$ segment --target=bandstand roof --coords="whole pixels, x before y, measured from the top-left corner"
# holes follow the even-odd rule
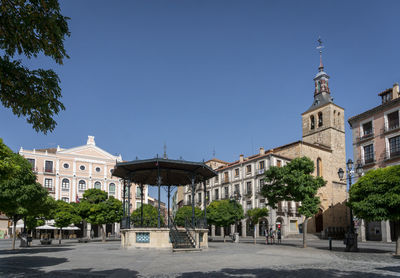
[[[159,176],[161,177],[161,185],[165,186],[172,185],[177,186],[190,184],[193,176],[195,179],[195,183],[212,178],[218,174],[208,166],[202,162],[195,162],[180,160],[175,160],[159,158],[153,158],[155,159],[137,160],[126,162],[118,162],[114,168],[112,175],[124,179],[129,180],[134,183],[140,184],[157,185],[157,181]]]

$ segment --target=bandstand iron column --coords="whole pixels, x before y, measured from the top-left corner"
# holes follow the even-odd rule
[[[143,199],[144,195],[143,188],[144,187],[143,184],[140,184],[141,196],[141,227],[143,227]]]
[[[168,185],[168,229],[170,226],[170,194],[171,192],[170,185]]]
[[[127,227],[129,230],[131,226],[130,225],[130,207],[131,199],[130,194],[131,182],[129,179],[128,184],[128,210],[127,215],[128,215],[126,219],[127,219]]]
[[[191,199],[192,203],[191,201],[192,209],[192,224],[193,226],[195,225],[194,221],[195,223],[195,206],[194,202],[195,192],[195,177],[194,173],[192,174],[191,183],[192,188],[191,192],[192,190],[191,195],[192,195]]]
[[[204,190],[204,208],[203,206],[204,212],[204,217],[205,225],[204,223],[205,227],[203,228],[207,228],[207,214],[206,210],[207,204],[207,198],[206,194],[207,192],[206,185],[206,181],[204,178],[203,182]]]
[[[124,179],[123,182],[123,215],[122,224],[122,228],[126,228],[126,179]]]
[[[160,168],[159,163],[157,158],[157,172],[158,176],[157,180],[158,190],[158,224],[157,224],[159,229],[161,225],[160,208],[160,193],[161,183]]]

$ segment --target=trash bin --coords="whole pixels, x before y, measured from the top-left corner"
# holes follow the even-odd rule
[[[27,246],[32,246],[32,239],[33,241],[32,236],[28,236],[27,239]]]

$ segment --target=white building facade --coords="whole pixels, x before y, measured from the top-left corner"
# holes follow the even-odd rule
[[[265,171],[272,166],[282,167],[291,160],[288,158],[274,154],[270,151],[265,151],[261,147],[259,154],[248,157],[241,155],[239,160],[232,163],[228,163],[217,159],[211,159],[205,163],[218,172],[218,176],[207,181],[206,184],[206,199],[208,204],[215,200],[233,199],[237,191],[236,196],[240,196],[238,201],[243,207],[245,214],[250,209],[267,207],[269,211],[269,215],[261,220],[256,229],[256,236],[264,236],[265,230],[271,228],[274,230],[281,229],[283,236],[299,233],[299,223],[303,222],[297,210],[299,204],[285,201],[279,202],[277,209],[273,209],[267,205],[267,200],[259,193],[264,183]],[[219,235],[223,236],[226,233],[230,234],[236,231],[242,236],[254,236],[254,227],[251,227],[248,219],[244,219],[237,225],[233,225],[227,229],[211,226],[211,236]],[[203,209],[204,205],[204,190],[203,185],[199,184],[196,188],[194,202],[199,208]],[[185,205],[190,205],[192,200],[191,188],[189,184],[184,190],[185,196]]]
[[[111,154],[97,146],[93,136],[88,136],[86,145],[70,148],[53,148],[26,150],[21,147],[19,153],[27,159],[31,164],[33,170],[36,174],[39,182],[48,190],[50,195],[56,200],[63,200],[67,202],[76,202],[83,197],[84,192],[88,189],[95,188],[100,189],[108,193],[109,196],[113,196],[117,199],[123,201],[123,181],[116,177],[112,176],[112,172],[116,163],[122,161],[121,155],[117,156]],[[130,211],[135,210],[140,204],[140,189],[138,185],[132,184],[130,192]],[[114,223],[111,229],[110,233],[114,234],[119,232],[119,223]],[[148,188],[144,185],[144,203],[148,202]]]

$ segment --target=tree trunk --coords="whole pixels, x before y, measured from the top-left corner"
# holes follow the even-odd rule
[[[101,228],[102,238],[102,242],[106,242],[106,238],[104,229],[104,225],[102,224],[101,223]]]
[[[59,237],[59,245],[61,245],[62,235],[62,228],[60,228]]]
[[[256,244],[256,225],[254,225],[254,244]]]
[[[16,222],[17,222],[14,217],[13,222],[13,226],[12,241],[12,250],[16,249],[15,248],[15,244],[16,232]]]
[[[400,256],[400,221],[395,221],[395,233],[396,247],[395,254],[396,256]]]
[[[303,223],[303,248],[306,248],[307,246],[306,238],[307,232],[307,226],[309,218],[305,218],[304,222]]]

